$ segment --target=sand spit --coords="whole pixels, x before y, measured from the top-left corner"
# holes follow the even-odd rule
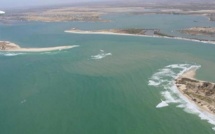
[[[59,46],[55,47],[39,48],[22,48],[18,45],[10,42],[8,41],[0,41],[0,51],[13,52],[41,52],[54,51],[61,50],[70,49],[76,47],[77,47],[77,45],[69,46]]]
[[[177,37],[169,35],[167,35],[157,32],[156,28],[155,30],[151,29],[149,30],[154,31],[154,33],[149,35],[150,34],[141,33],[143,32],[137,33],[133,32],[133,33],[127,31],[114,29],[106,30],[91,31],[87,31],[75,29],[71,29],[73,30],[65,30],[64,32],[68,33],[79,34],[90,34],[107,35],[113,35],[130,36],[139,36],[144,37],[161,38],[173,39],[180,40],[189,41],[205,43],[211,44],[215,44],[215,41],[206,40],[196,39],[189,38]],[[138,30],[137,28],[136,30]]]
[[[179,91],[185,96],[192,102],[193,102],[200,108],[204,111],[206,111],[210,113],[215,114],[215,83],[198,80],[194,78],[195,76],[196,68],[192,68],[184,73],[175,80],[175,83]]]

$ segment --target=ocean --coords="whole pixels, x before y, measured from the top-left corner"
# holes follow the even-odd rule
[[[73,28],[77,28],[85,30],[93,30],[115,28],[159,28],[163,31],[175,35],[182,35],[176,30],[193,26],[215,26],[215,22],[210,22],[206,17],[177,15],[148,15],[112,14],[104,16],[104,18],[113,20],[110,22],[68,22],[54,23],[32,22],[15,22],[8,24],[0,24],[0,40],[7,40],[16,43],[23,47],[47,47],[63,45],[78,45],[80,46],[72,49],[52,52],[28,53],[0,52],[0,134],[109,134],[215,134],[215,117],[201,111],[179,93],[173,83],[175,78],[181,73],[191,67],[198,67],[197,78],[200,79],[215,82],[214,70],[215,66],[215,45],[211,44],[196,42],[171,39],[112,35],[86,35],[65,33],[64,31]]]

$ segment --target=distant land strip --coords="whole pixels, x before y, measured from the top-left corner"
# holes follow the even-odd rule
[[[133,28],[129,29],[117,29],[99,30],[95,30],[89,31],[81,30],[74,28],[70,29],[72,30],[65,30],[64,32],[68,33],[81,34],[98,34],[115,35],[133,36],[154,37],[155,38],[166,38],[171,39],[184,40],[196,42],[206,43],[211,44],[215,44],[215,41],[211,40],[200,39],[194,38],[186,38],[174,36],[163,33],[158,29],[137,29]]]

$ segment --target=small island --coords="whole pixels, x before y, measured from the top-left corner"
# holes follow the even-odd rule
[[[190,101],[194,102],[197,106],[203,110],[213,114],[215,114],[215,83],[198,80],[194,78],[195,76],[196,68],[193,68],[183,74],[175,80],[175,83],[180,92],[187,97]]]
[[[70,49],[78,46],[75,45],[71,46],[60,46],[54,47],[38,48],[22,48],[18,45],[10,42],[8,41],[0,41],[0,51],[13,52],[39,52],[54,51],[61,50]]]
[[[194,28],[183,29],[185,30],[180,30],[181,34],[182,33],[193,35],[202,35],[211,36],[215,35],[215,27],[192,27]]]

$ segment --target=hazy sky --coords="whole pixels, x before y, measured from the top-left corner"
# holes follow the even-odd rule
[[[41,6],[51,5],[60,4],[75,3],[88,2],[92,2],[99,1],[97,2],[108,1],[117,1],[128,2],[132,2],[132,3],[136,1],[147,2],[179,2],[210,2],[214,2],[215,0],[0,0],[0,10],[1,10],[9,8],[20,8],[24,7]]]
[[[62,4],[69,3],[86,2],[101,1],[106,1],[104,0],[0,0],[0,9],[3,8],[1,9],[10,8],[17,8],[31,6],[36,6],[47,5]]]

